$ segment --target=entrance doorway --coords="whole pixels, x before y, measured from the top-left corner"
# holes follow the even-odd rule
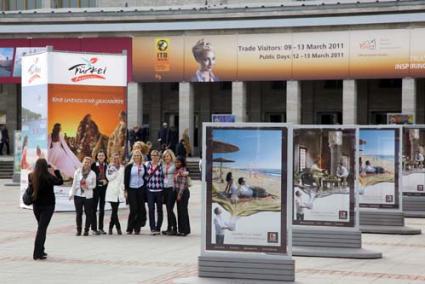
[[[342,113],[340,112],[320,112],[318,113],[317,114],[317,118],[316,124],[332,125],[335,124],[342,124]]]
[[[286,115],[285,113],[273,112],[271,113],[267,113],[265,114],[266,122],[279,123],[286,122]]]

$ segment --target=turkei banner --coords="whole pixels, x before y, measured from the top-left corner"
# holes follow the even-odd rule
[[[263,252],[286,254],[288,241],[287,217],[290,212],[287,203],[287,157],[288,129],[284,127],[241,127],[207,126],[205,151],[206,163],[206,193],[205,206],[206,210],[205,235],[205,251],[214,251],[253,252],[259,253]]]
[[[293,165],[294,169],[293,186],[293,225],[300,225],[346,227],[355,227],[355,186],[356,128],[321,128],[294,128],[294,146]]]
[[[400,209],[400,190],[399,186],[400,170],[400,163],[401,129],[396,127],[376,128],[371,127],[367,128],[362,127],[359,131],[359,201],[360,207],[373,208]]]
[[[22,103],[23,107],[23,146],[22,163],[27,169],[26,175],[22,174],[23,186],[26,181],[28,172],[32,169],[37,158],[46,157],[49,163],[60,171],[64,179],[64,185],[55,187],[56,201],[56,210],[74,210],[73,202],[68,200],[69,189],[72,184],[75,170],[81,166],[81,162],[84,157],[90,157],[94,160],[98,152],[103,151],[109,157],[118,152],[124,161],[125,153],[127,117],[126,112],[126,95],[127,75],[126,56],[122,55],[57,52],[49,52],[23,57],[22,83],[23,87]],[[34,130],[38,136],[33,137]]]
[[[349,79],[421,77],[425,74],[425,52],[423,48],[425,44],[425,29],[393,29],[371,30],[287,33],[214,35],[184,36],[151,36],[135,37],[133,41],[133,69],[134,81],[143,82],[152,82],[156,81],[173,82],[187,81],[196,82],[243,81],[298,80],[331,79]]]
[[[403,128],[403,144],[402,167],[403,195],[414,196],[425,196],[425,131],[425,126],[409,126]]]

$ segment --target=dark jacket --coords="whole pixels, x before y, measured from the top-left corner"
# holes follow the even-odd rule
[[[54,170],[55,176],[49,174],[48,178],[46,179],[41,179],[40,182],[39,191],[35,200],[34,203],[35,206],[50,206],[55,205],[55,199],[54,186],[57,185],[62,185],[63,183],[63,179],[61,175],[59,170]],[[29,186],[32,186],[32,177],[31,179],[32,174],[28,175]]]
[[[182,144],[184,143],[178,143],[177,146],[176,152],[176,156],[179,156],[186,157],[186,150],[184,145]]]
[[[134,163],[129,163],[129,164],[125,166],[124,175],[124,182],[125,190],[128,190],[130,187],[131,169]],[[146,186],[147,176],[147,168],[143,163],[144,171],[145,174],[144,174],[143,178],[145,182],[145,186]]]
[[[5,127],[1,129],[1,142],[9,142],[9,140],[8,129]]]
[[[96,187],[99,187],[104,185],[100,184],[99,174],[100,172],[100,166],[99,162],[96,162],[92,164],[91,169],[95,172],[96,176]],[[105,179],[107,180],[106,176],[107,166],[108,166],[106,162],[103,163]],[[107,183],[106,185],[103,186],[107,186]]]

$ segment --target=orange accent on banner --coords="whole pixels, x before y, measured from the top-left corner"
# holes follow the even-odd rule
[[[83,75],[76,77],[75,77],[71,79],[73,82],[77,82],[90,79],[100,79],[104,80],[107,79],[103,76],[95,74],[89,74],[87,75]]]

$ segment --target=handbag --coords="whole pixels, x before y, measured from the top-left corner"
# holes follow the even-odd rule
[[[32,196],[33,192],[32,187],[29,185],[26,189],[22,197],[23,203],[28,206],[33,204],[33,200]]]

